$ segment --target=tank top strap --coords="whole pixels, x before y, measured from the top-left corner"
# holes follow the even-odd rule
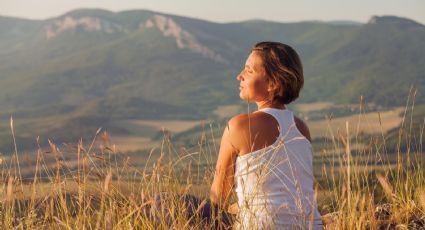
[[[292,111],[286,109],[282,110],[283,109],[268,108],[264,108],[259,110],[257,110],[269,114],[275,118],[279,125],[280,135],[280,136],[284,136],[291,129],[292,129],[295,124],[294,117],[294,115]]]

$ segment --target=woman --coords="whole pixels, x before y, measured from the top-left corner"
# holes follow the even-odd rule
[[[309,130],[302,120],[294,116],[285,106],[297,98],[303,85],[303,72],[301,62],[297,54],[290,46],[275,42],[261,42],[256,44],[249,55],[244,68],[237,77],[240,82],[240,98],[257,104],[259,110],[250,114],[244,114],[233,117],[224,131],[222,139],[213,182],[211,187],[210,200],[206,203],[191,195],[177,195],[178,199],[183,205],[189,217],[197,215],[215,228],[230,228],[233,216],[223,210],[227,207],[233,190],[237,193],[238,203],[229,207],[229,213],[238,212],[234,227],[242,229],[321,229],[322,224],[320,215],[317,209],[313,190],[312,151]],[[167,208],[167,197],[171,194],[161,194],[156,197],[156,203],[153,210],[157,219],[164,217],[168,226],[173,226],[173,220],[177,214]]]
[[[211,201],[225,207],[234,188],[237,195],[237,220],[235,224],[237,228],[246,229],[321,229],[322,224],[320,215],[317,209],[313,186],[312,151],[310,136],[308,128],[302,120],[294,116],[292,112],[286,109],[286,105],[297,99],[304,82],[302,64],[297,54],[290,46],[276,42],[260,42],[255,45],[246,61],[245,67],[237,77],[240,83],[240,98],[257,104],[258,110],[254,113],[235,116],[229,121],[222,138],[213,182],[211,188]]]

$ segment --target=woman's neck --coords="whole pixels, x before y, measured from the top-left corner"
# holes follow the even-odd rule
[[[286,108],[284,104],[282,104],[270,101],[262,101],[260,102],[256,102],[258,110],[266,108],[285,109]]]

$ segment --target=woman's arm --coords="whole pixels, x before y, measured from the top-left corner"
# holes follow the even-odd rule
[[[235,123],[233,118],[227,126],[224,131],[221,141],[220,148],[215,171],[214,178],[211,188],[210,195],[211,202],[226,206],[227,206],[227,199],[230,197],[232,189],[234,185],[234,177],[235,163],[237,155],[239,151],[236,145],[235,136],[236,130],[234,123]]]
[[[295,116],[295,122],[298,129],[304,137],[305,136],[311,143],[311,137],[310,132],[308,127],[305,123],[304,121],[299,118]]]

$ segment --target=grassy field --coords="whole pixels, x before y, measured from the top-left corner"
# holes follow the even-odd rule
[[[313,103],[306,103],[296,104],[293,109],[301,113],[308,113],[314,111],[319,111],[325,109],[330,108],[335,105],[334,104],[330,102],[317,102]]]
[[[110,136],[105,132],[99,131],[92,140],[81,143],[56,146],[53,142],[49,148],[41,148],[33,152],[19,153],[9,156],[0,156],[0,224],[6,229],[168,229],[170,224],[176,229],[206,229],[214,227],[202,222],[197,214],[193,217],[187,216],[184,207],[175,194],[192,194],[207,200],[217,157],[218,142],[217,138],[222,132],[216,128],[199,134],[197,144],[192,146],[183,146],[179,143],[174,143],[167,135],[155,142],[142,137]],[[313,164],[314,168],[316,195],[320,212],[327,229],[413,229],[425,226],[425,155],[418,146],[418,140],[412,141],[411,148],[399,149],[395,152],[386,152],[384,133],[377,133],[375,129],[382,131],[389,129],[385,122],[395,120],[401,109],[381,112],[381,122],[377,121],[375,112],[367,113],[356,116],[339,117],[330,121],[337,122],[342,127],[329,125],[325,134],[329,142],[323,142],[316,146]],[[164,191],[172,195],[166,200],[167,205],[176,215],[171,216],[153,211],[156,195]],[[170,121],[161,123],[142,123],[157,128],[168,123],[174,126],[168,130],[184,130],[195,125],[196,121],[183,123]],[[360,126],[373,127],[367,140],[358,141],[355,121],[360,122]],[[400,139],[412,138],[412,132],[417,132],[418,128],[410,129],[406,125],[400,128]],[[347,132],[344,119],[351,121]],[[312,121],[318,124],[326,124],[326,121]],[[145,150],[135,151],[141,148]]]
[[[385,133],[394,128],[399,127],[402,121],[402,118],[400,114],[404,111],[404,108],[395,108],[387,111],[377,112],[371,112],[340,117],[334,118],[326,118],[321,120],[305,121],[308,125],[313,138],[325,137],[330,135],[329,131],[335,133],[341,132],[345,132],[346,126],[347,121],[353,135],[357,135],[361,133],[374,134]]]
[[[359,114],[354,113],[346,116],[341,116],[334,118],[327,118],[325,112],[322,119],[317,120],[306,120],[313,139],[327,137],[331,135],[337,135],[345,130],[347,121],[352,135],[367,134],[375,134],[384,133],[399,126],[402,120],[401,114],[405,108],[393,108],[395,109],[386,110],[379,112],[366,112]],[[153,138],[158,136],[165,130],[170,131],[172,135],[184,132],[208,124],[223,127],[224,124],[215,124],[218,122],[195,120],[190,121],[180,120],[125,120],[117,121],[114,125],[125,128],[132,133],[128,135],[120,135],[111,137],[120,152],[143,150],[144,149],[150,149],[159,143],[159,142]],[[219,119],[227,119],[237,114],[247,112],[248,109],[246,105],[225,105],[217,108],[213,113],[217,115]],[[309,112],[316,112],[325,109],[339,107],[330,103],[324,102],[322,103],[297,104],[293,108],[297,114],[301,114],[308,115]],[[220,136],[223,130],[218,130],[216,136]],[[200,136],[199,132],[195,133]],[[361,147],[360,143],[357,147]]]
[[[158,141],[155,141],[150,138],[143,136],[128,136],[120,135],[118,136],[112,136],[110,140],[114,143],[115,151],[120,152],[131,152],[139,150],[155,148],[158,144]]]
[[[217,107],[217,109],[213,111],[213,114],[217,115],[219,119],[220,118],[228,118],[235,115],[245,112],[245,106],[239,105],[223,105],[225,106],[221,106]]]
[[[172,143],[164,140],[148,154],[135,153],[131,154],[113,152],[113,144],[100,141],[94,146],[72,146],[60,150],[53,144],[50,149],[38,150],[36,159],[25,160],[31,156],[21,156],[19,168],[16,157],[1,157],[2,175],[0,194],[3,199],[0,205],[2,226],[9,228],[64,229],[86,228],[103,229],[130,229],[134,228],[153,229],[167,229],[167,223],[153,221],[150,215],[150,210],[155,194],[165,191],[174,194],[191,193],[206,200],[212,178],[216,154],[207,150],[206,143],[198,149],[187,150],[175,149]],[[317,182],[316,186],[319,208],[328,224],[326,229],[363,229],[367,227],[375,230],[379,226],[408,226],[425,212],[425,186],[423,164],[424,155],[415,152],[405,153],[411,155],[411,161],[397,160],[397,154],[382,153],[378,155],[371,146],[365,146],[361,152],[354,151],[340,151],[339,146],[329,146],[326,154],[316,154],[314,161]],[[187,228],[201,229],[205,227],[200,221],[190,225],[187,215],[173,216],[173,226],[178,229]],[[371,215],[385,203],[390,214],[384,219],[377,214]],[[184,213],[183,208],[174,197],[169,204],[177,213]],[[344,140],[338,140],[337,145],[344,145]]]
[[[185,131],[194,127],[201,124],[204,121],[196,120],[192,121],[182,120],[131,120],[126,122],[134,126],[142,125],[143,126],[150,126],[158,130],[167,130],[173,132],[171,133],[176,133]]]

